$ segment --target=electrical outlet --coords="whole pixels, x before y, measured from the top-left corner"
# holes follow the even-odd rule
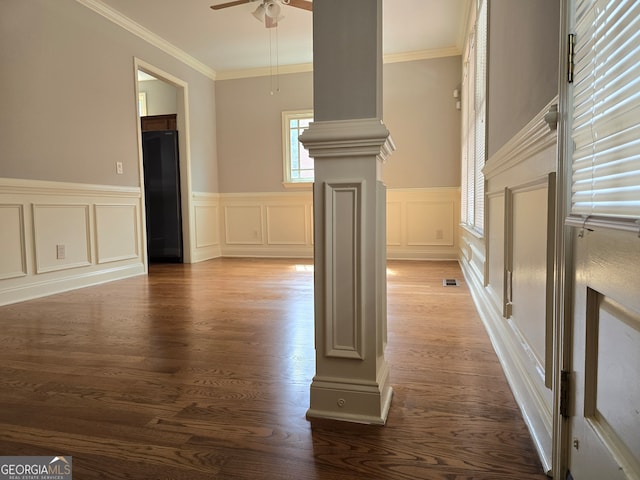
[[[116,162],[116,170],[117,174],[123,174],[123,162]]]
[[[436,238],[437,240],[441,240],[445,237],[443,235],[443,231],[442,229],[438,229],[437,231],[436,229]]]
[[[66,257],[66,248],[64,244],[57,244],[56,247],[56,259],[65,259]]]

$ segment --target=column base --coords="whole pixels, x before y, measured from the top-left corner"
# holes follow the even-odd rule
[[[351,380],[342,378],[320,377],[316,376],[313,380],[310,390],[310,407],[306,414],[307,419],[318,418],[366,424],[385,425],[391,402],[393,391],[389,381],[388,368],[382,368],[378,380],[374,382],[364,382],[360,379]]]

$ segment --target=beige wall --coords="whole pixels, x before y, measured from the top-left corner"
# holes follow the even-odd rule
[[[178,112],[177,101],[177,92],[174,86],[159,80],[148,80],[139,82],[138,90],[146,94],[147,110],[147,115],[159,115],[174,114]]]
[[[488,25],[489,29],[488,108],[488,158],[492,155],[531,120],[558,92],[558,51],[560,3],[556,0],[534,0],[524,1],[502,0],[490,0]]]
[[[125,186],[139,186],[135,78],[133,59],[137,57],[189,83],[193,189],[200,191],[217,191],[215,135],[215,107],[213,81],[114,24],[73,0],[48,1],[44,0],[5,0],[0,3],[0,61],[3,73],[0,77],[0,91],[4,92],[0,125],[0,177]],[[115,161],[124,162],[124,175],[116,175]]]
[[[219,81],[215,82],[217,109],[217,132],[220,185],[220,192],[272,192],[283,191],[281,112],[285,110],[313,109],[312,86],[312,72],[284,75],[272,79],[268,76]],[[271,95],[271,88],[279,83],[280,91]]]
[[[396,149],[384,168],[384,180],[389,188],[442,187],[460,186],[460,111],[456,109],[452,91],[461,84],[461,61],[459,56],[384,65],[383,102],[384,122],[389,130],[396,145]]]
[[[383,89],[384,105],[384,121],[391,132],[397,148],[384,169],[384,180],[389,188],[459,187],[460,113],[456,108],[452,92],[460,83],[460,56],[384,65]],[[271,94],[271,78],[261,77],[216,81],[218,151],[221,192],[283,192],[282,172],[281,111],[287,110],[311,109],[313,105],[313,82],[311,73],[299,73],[279,76],[280,93]]]

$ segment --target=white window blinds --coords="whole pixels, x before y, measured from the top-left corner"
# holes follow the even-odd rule
[[[483,169],[485,164],[486,150],[486,72],[487,32],[487,0],[479,2],[479,7],[477,25],[476,45],[475,98],[475,176],[475,197],[474,226],[481,233],[484,229],[484,194],[485,194]]]
[[[486,0],[477,0],[477,15],[473,30],[468,36],[462,88],[462,201],[461,222],[478,233],[483,235],[484,223],[484,176],[482,171],[485,163],[486,141],[486,60],[487,38],[487,13]]]
[[[621,221],[640,218],[640,3],[636,0],[576,0],[576,24],[572,132],[574,142],[571,214],[583,217],[603,217]]]

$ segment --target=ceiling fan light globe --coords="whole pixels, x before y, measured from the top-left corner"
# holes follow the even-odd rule
[[[258,21],[262,23],[264,22],[265,14],[265,8],[263,4],[260,4],[252,14]]]
[[[271,2],[267,3],[264,9],[267,16],[273,19],[277,19],[280,16],[281,8],[279,4],[275,2]]]

